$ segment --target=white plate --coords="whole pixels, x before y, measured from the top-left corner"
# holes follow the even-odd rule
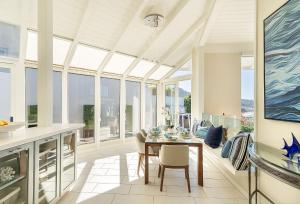
[[[16,130],[25,126],[25,123],[23,122],[13,122],[9,123],[10,124],[4,126],[0,126],[0,132],[3,133],[11,132]]]

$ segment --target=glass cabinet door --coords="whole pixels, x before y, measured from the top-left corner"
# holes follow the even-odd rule
[[[61,136],[61,190],[62,192],[75,181],[75,162],[76,142],[76,131],[70,131],[72,132],[63,133]]]
[[[55,200],[58,196],[58,169],[59,161],[58,163],[59,147],[59,136],[54,136],[36,142],[35,162],[35,203],[44,204],[50,203]]]
[[[32,145],[24,145],[16,147],[0,152],[0,204],[23,204],[32,203],[33,194],[31,190],[33,186],[32,179],[33,181],[33,160],[32,162],[33,149]]]

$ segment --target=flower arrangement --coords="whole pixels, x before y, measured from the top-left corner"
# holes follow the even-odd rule
[[[158,137],[161,133],[161,131],[159,127],[155,127],[150,130],[150,134],[154,137]]]
[[[12,180],[14,178],[15,172],[13,168],[9,166],[5,166],[7,167],[1,167],[0,170],[0,181],[2,182],[6,182]]]

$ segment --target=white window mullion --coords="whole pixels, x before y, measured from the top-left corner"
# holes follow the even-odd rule
[[[124,140],[125,138],[125,129],[126,113],[126,87],[125,78],[123,78],[121,79],[120,88],[120,139]]]
[[[100,77],[96,75],[95,78],[95,106],[94,115],[95,121],[94,119],[95,135],[95,143],[100,142],[100,127],[101,117],[100,119],[101,111],[101,96]]]

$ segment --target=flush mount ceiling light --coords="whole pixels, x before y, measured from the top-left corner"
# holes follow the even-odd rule
[[[156,27],[161,27],[163,23],[164,17],[163,15],[155,13],[153,13],[146,15],[144,18],[144,24],[151,27],[158,28]]]

